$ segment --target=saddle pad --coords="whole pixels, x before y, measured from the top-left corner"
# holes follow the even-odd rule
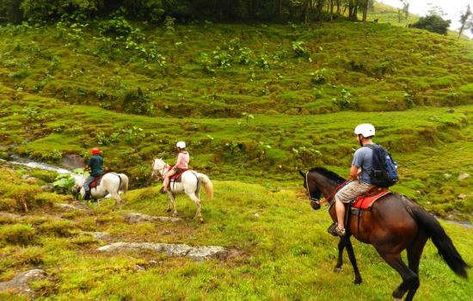
[[[184,172],[188,171],[188,169],[180,169],[180,172],[173,175],[169,178],[171,180],[169,181],[176,182],[181,182],[181,177]]]
[[[100,180],[101,182],[102,175],[100,176],[98,176],[94,178],[94,179],[89,186],[91,188],[89,189],[95,188],[100,185]]]
[[[357,197],[352,205],[353,208],[364,209],[368,209],[372,206],[375,201],[386,195],[391,194],[391,193],[388,189],[384,188],[377,188],[373,193],[367,192],[370,194],[366,195],[362,195]]]

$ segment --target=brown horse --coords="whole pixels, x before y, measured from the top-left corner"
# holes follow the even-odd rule
[[[361,215],[351,215],[348,220],[347,227],[347,234],[341,238],[338,247],[339,253],[335,271],[340,271],[342,266],[342,256],[345,246],[354,270],[355,276],[354,284],[360,284],[362,280],[356,261],[350,238],[351,234],[361,242],[373,245],[382,258],[402,276],[402,282],[392,294],[395,299],[400,300],[407,293],[405,300],[412,300],[420,284],[418,274],[420,258],[427,240],[431,238],[438,251],[453,272],[462,277],[467,278],[467,270],[468,266],[462,258],[436,218],[405,196],[394,193],[385,196],[374,203],[370,210],[361,211]],[[320,208],[320,200],[322,195],[330,204],[329,214],[334,222],[336,217],[333,197],[339,185],[346,181],[336,174],[322,167],[317,167],[306,173],[300,172],[304,179],[304,186],[308,192],[312,208],[316,210]],[[407,250],[408,267],[401,258],[402,250]]]

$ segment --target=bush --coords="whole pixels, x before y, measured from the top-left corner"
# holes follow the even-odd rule
[[[52,183],[55,191],[59,193],[66,194],[67,194],[71,193],[73,186],[74,188],[75,183],[74,178],[69,174],[59,174],[56,178],[54,182]]]
[[[327,80],[327,75],[328,73],[326,69],[324,68],[321,69],[311,73],[311,83],[315,85],[318,85],[325,84]]]
[[[122,107],[123,105],[123,110],[127,113],[131,114],[146,115],[152,115],[154,111],[154,107],[149,97],[143,92],[141,88],[135,90],[131,90],[127,91],[124,97]]]
[[[101,7],[102,1],[100,0],[24,0],[21,5],[25,17],[32,21],[39,21],[50,22],[62,19],[72,19],[78,21],[84,20],[89,18],[95,16]]]
[[[0,2],[0,21],[6,21],[6,22],[18,24],[22,20],[23,16],[22,12],[20,8],[22,0],[3,0],[1,1]]]
[[[73,230],[75,226],[74,225],[71,221],[65,220],[51,220],[39,226],[39,231],[40,229],[41,233],[46,233],[62,237],[67,237],[71,235]]]
[[[0,229],[0,240],[6,243],[23,245],[27,245],[32,243],[34,239],[36,232],[34,228],[30,225],[26,224],[15,224],[13,225],[3,225]]]
[[[419,18],[419,19],[416,23],[409,25],[410,27],[422,29],[427,30],[431,32],[442,34],[447,34],[451,21],[442,19],[440,16],[434,14],[432,15],[431,15]]]
[[[292,48],[296,57],[310,58],[310,53],[308,49],[305,46],[305,42],[301,41],[296,41],[292,42]]]
[[[115,17],[115,18],[101,22],[99,28],[102,35],[115,37],[116,38],[126,38],[132,34],[138,32],[139,30],[134,28],[125,18],[121,17]]]

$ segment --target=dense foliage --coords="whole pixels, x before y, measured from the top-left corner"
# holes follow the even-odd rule
[[[442,19],[443,18],[437,15],[433,14],[431,15],[419,18],[419,20],[415,23],[411,25],[411,27],[428,30],[429,31],[436,33],[443,34],[447,34],[451,21]]]
[[[221,21],[241,21],[245,20],[262,21],[304,21],[330,19],[337,16],[344,15],[353,20],[357,18],[358,13],[362,13],[362,19],[366,20],[368,9],[373,4],[373,0],[240,0],[236,1],[232,0],[215,1],[205,0],[124,0],[115,1],[107,0],[1,0],[0,5],[0,19],[10,22],[17,23],[23,20],[51,22],[64,19],[82,20],[119,14],[131,19],[148,21],[154,23],[160,23],[164,21],[166,16],[172,17],[182,21],[188,21],[198,19]]]

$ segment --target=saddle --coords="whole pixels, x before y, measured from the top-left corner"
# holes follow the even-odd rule
[[[100,176],[96,176],[89,186],[90,189],[95,188],[100,185],[101,177],[102,179],[103,175],[98,175]]]
[[[368,210],[371,208],[375,201],[387,195],[393,193],[386,188],[376,187],[366,193],[357,197],[353,203],[351,205],[352,208],[354,208],[362,210]]]
[[[175,172],[177,173],[173,175],[169,178],[170,182],[181,182],[181,177],[183,173],[189,170],[190,169],[179,169],[179,172]]]

